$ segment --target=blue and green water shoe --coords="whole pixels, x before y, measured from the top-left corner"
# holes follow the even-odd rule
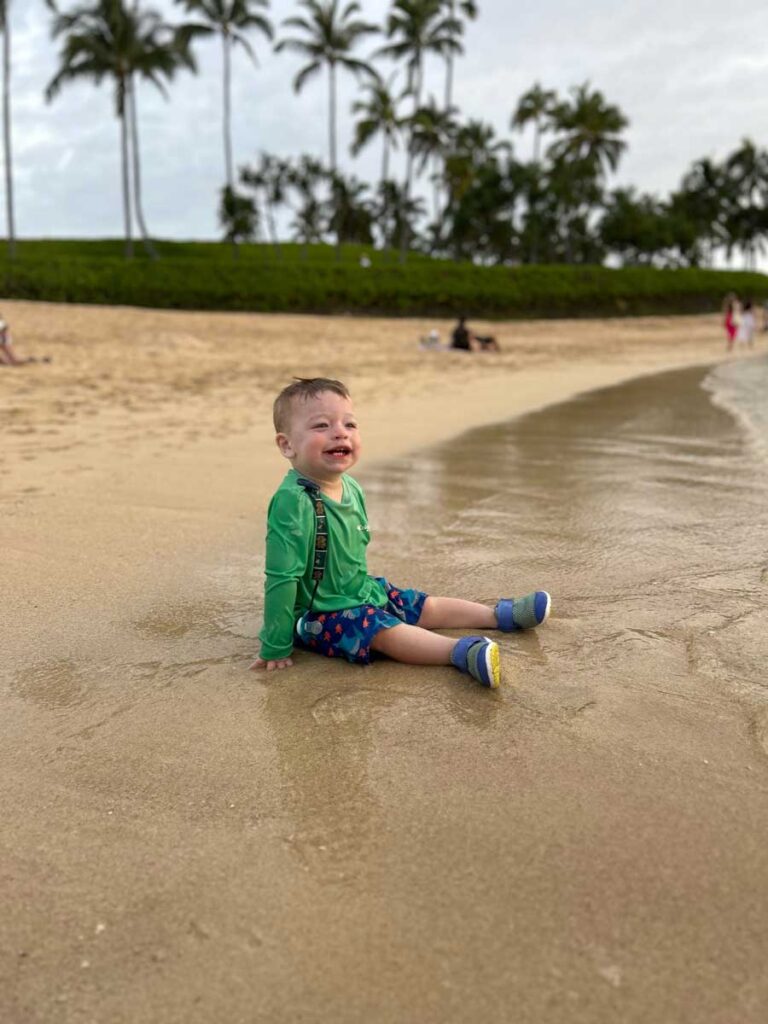
[[[462,672],[469,674],[482,685],[491,688],[496,688],[500,685],[501,677],[500,655],[498,645],[487,637],[477,636],[468,636],[458,640],[451,654],[451,663]]]
[[[507,632],[533,628],[545,622],[549,615],[551,606],[551,597],[546,591],[536,591],[521,598],[500,599],[494,609],[500,631]]]

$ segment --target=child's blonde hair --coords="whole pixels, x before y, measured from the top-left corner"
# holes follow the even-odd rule
[[[284,433],[290,425],[291,410],[294,402],[298,400],[306,401],[307,399],[316,397],[325,391],[331,391],[342,397],[350,399],[349,391],[343,383],[337,380],[326,378],[301,378],[295,377],[293,383],[282,390],[275,400],[273,408],[273,419],[276,433]]]

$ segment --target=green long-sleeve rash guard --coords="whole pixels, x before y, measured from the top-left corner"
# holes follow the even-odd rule
[[[261,657],[267,661],[289,657],[293,648],[295,623],[300,616],[309,610],[315,583],[312,577],[316,523],[313,501],[299,482],[299,473],[291,469],[272,498],[267,515],[264,622],[260,635]],[[325,571],[314,598],[313,611],[333,611],[365,604],[381,607],[387,604],[387,595],[381,584],[367,574],[366,551],[370,535],[363,491],[352,477],[342,476],[343,494],[340,503],[323,494],[326,512],[328,541]]]

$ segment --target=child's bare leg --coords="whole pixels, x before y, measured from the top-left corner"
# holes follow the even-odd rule
[[[497,688],[501,679],[498,645],[492,641],[478,636],[466,637],[456,641],[421,628],[403,623],[380,631],[375,636],[371,644],[373,649],[401,663],[416,665],[443,665],[452,664],[462,672],[469,674],[484,686]]]
[[[417,625],[426,630],[446,628],[468,628],[491,629],[497,628],[497,621],[494,611],[485,605],[461,599],[428,596],[425,602]]]
[[[382,629],[376,634],[371,643],[373,649],[397,661],[408,664],[433,665],[446,665],[451,663],[451,653],[455,645],[456,641],[420,627],[403,623],[390,628]]]

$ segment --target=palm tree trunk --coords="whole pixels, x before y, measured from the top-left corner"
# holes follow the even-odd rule
[[[126,91],[124,79],[117,85],[122,94],[119,104],[118,115],[120,120],[121,142],[122,187],[125,239],[125,257],[129,259],[133,257],[132,222],[131,197],[130,192],[129,149],[129,141],[127,121]]]
[[[453,66],[454,58],[452,53],[449,53],[446,58],[446,75],[445,98],[445,109],[446,113],[450,110],[452,103],[453,79]]]
[[[141,193],[140,156],[138,132],[138,122],[135,83],[131,78],[128,89],[128,108],[130,112],[131,142],[132,147],[134,200],[136,216],[143,242],[150,257],[155,261],[158,257],[157,252],[149,236],[143,212]]]
[[[231,44],[228,34],[224,31],[222,35],[223,53],[223,125],[226,181],[229,188],[234,191],[234,179],[231,134]]]
[[[445,105],[445,112],[448,113],[452,104],[454,57],[453,52],[449,51],[446,57]],[[452,20],[455,15],[455,5],[454,0],[450,0],[448,15]]]
[[[279,258],[281,255],[281,250],[277,236],[275,220],[273,215],[274,205],[268,197],[266,203],[267,219],[270,237],[274,250]]]
[[[531,239],[529,257],[531,264],[537,264],[539,260],[539,219],[538,210],[534,208],[529,208],[529,217],[531,221]]]
[[[406,262],[409,239],[409,229],[406,221],[408,201],[410,196],[413,160],[412,144],[409,139],[406,166],[406,171],[403,189],[401,191],[401,210],[400,233],[400,251],[399,258],[401,263]]]
[[[8,254],[10,259],[14,259],[16,254],[13,190],[10,91],[11,61],[10,31],[8,6],[7,1],[4,6],[3,35],[3,121],[6,189],[7,228]]]
[[[402,191],[400,235],[400,262],[404,263],[406,259],[409,240],[409,233],[405,214],[410,194],[412,180],[414,149],[413,141],[414,137],[414,128],[413,123],[408,141],[405,178],[404,187]],[[416,68],[415,75],[416,87],[414,93],[414,115],[419,108],[422,80],[421,65]]]
[[[385,130],[384,135],[382,158],[382,171],[381,178],[382,184],[387,181],[389,169],[389,138]]]
[[[329,144],[330,166],[332,174],[336,172],[336,162],[337,158],[336,141],[336,93],[335,66],[332,61],[329,65]]]
[[[337,137],[336,86],[335,65],[332,60],[329,64],[329,138],[331,173],[334,179],[337,172]],[[336,241],[336,260],[341,261],[341,233],[340,226],[337,226]]]

